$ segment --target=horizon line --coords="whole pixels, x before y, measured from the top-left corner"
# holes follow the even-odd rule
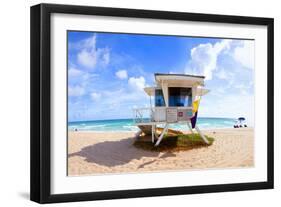
[[[113,118],[111,119],[99,119],[85,120],[69,121],[68,122],[68,123],[79,122],[85,122],[98,121],[102,121],[117,120],[121,120],[132,119],[132,120],[135,118]],[[236,119],[238,118],[228,117],[206,117],[202,116],[202,117],[199,116],[198,118],[214,118],[229,119]]]

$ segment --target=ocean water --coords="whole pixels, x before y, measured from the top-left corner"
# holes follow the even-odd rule
[[[103,120],[85,121],[69,122],[68,125],[68,130],[73,131],[76,129],[79,131],[88,131],[109,132],[121,131],[126,132],[130,131],[133,132],[137,132],[139,129],[135,124],[133,119],[115,119],[113,120]],[[200,129],[206,129],[227,128],[232,128],[236,121],[236,119],[228,118],[202,118],[198,117],[197,124]],[[188,127],[184,124],[170,124],[169,128],[170,128],[178,130],[188,130]]]

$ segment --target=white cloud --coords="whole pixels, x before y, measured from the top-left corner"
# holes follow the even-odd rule
[[[109,63],[110,59],[110,50],[107,48],[96,48],[96,35],[93,35],[93,36],[85,40],[81,41],[81,42],[77,48],[79,48],[81,50],[77,55],[77,59],[80,65],[81,64],[83,66],[87,68],[92,69],[96,67],[96,65],[100,64],[101,66],[105,66]]]
[[[96,65],[97,59],[97,55],[95,50],[93,50],[89,51],[84,49],[80,53],[79,51],[77,58],[78,56],[78,62],[82,65],[89,68],[94,68]]]
[[[236,47],[234,50],[233,55],[234,59],[239,62],[245,67],[250,69],[254,69],[254,41],[248,40],[249,41],[243,40],[245,41],[241,41],[241,45]]]
[[[108,48],[104,48],[106,49],[103,49],[102,54],[103,52],[102,57],[102,64],[105,65],[109,64],[110,60],[110,52]]]
[[[223,80],[229,80],[229,81],[233,79],[234,78],[234,74],[222,68],[220,69],[218,69],[218,70],[215,74],[216,77]]]
[[[68,89],[68,95],[71,96],[81,96],[85,94],[85,89],[83,87],[76,85],[78,86],[71,87],[73,86],[69,86]]]
[[[82,71],[75,68],[70,68],[68,71],[69,78],[70,77],[75,77],[80,76],[83,72]]]
[[[91,98],[95,100],[98,99],[102,98],[102,102],[98,102],[95,104],[99,104],[104,108],[110,109],[111,115],[112,116],[116,116],[113,114],[116,114],[117,118],[119,116],[120,118],[120,111],[122,111],[122,116],[125,117],[131,117],[133,116],[132,111],[132,106],[141,107],[145,106],[144,105],[149,103],[149,96],[145,93],[143,89],[146,85],[146,81],[144,77],[142,76],[138,76],[140,77],[131,77],[128,79],[128,83],[127,87],[113,88],[99,91],[99,94],[93,93],[91,94]],[[104,112],[104,113],[108,115],[108,112]]]
[[[198,45],[198,46],[191,49],[191,58],[185,71],[186,73],[190,73],[191,72],[194,74],[200,75],[204,75],[206,78],[206,80],[211,80],[213,75],[213,73],[217,68],[217,59],[220,54],[226,50],[230,49],[231,40],[223,40],[221,41],[214,44],[214,45],[210,43],[202,44]]]
[[[220,70],[220,71],[216,73],[216,76],[220,79],[227,80],[228,78],[226,71],[223,69]]]
[[[100,93],[96,93],[94,92],[90,94],[93,101],[96,101],[100,99],[101,95]]]
[[[79,69],[78,70],[76,66],[71,66],[69,70],[68,71],[68,81],[70,86],[78,86],[82,87],[86,89],[87,88],[86,86],[90,84],[93,79],[97,79],[95,78],[99,76],[97,75],[99,74],[91,73],[88,71],[84,71]]]
[[[69,42],[69,46],[68,44],[69,49],[74,50],[82,50],[82,49],[91,47],[92,45],[96,45],[96,36],[94,35],[89,38],[81,40],[82,41]]]
[[[102,102],[97,102],[94,104],[98,104],[102,107],[100,108],[104,108],[108,109],[103,113],[110,116],[111,118],[117,116],[115,117],[120,117],[120,115],[123,117],[132,117],[133,115],[132,110],[132,106],[138,107],[142,107],[146,104],[149,103],[149,98],[145,93],[142,89],[142,91],[138,90],[131,90],[131,88],[115,88],[117,89],[108,90],[104,90],[100,92],[100,97],[98,94],[98,98],[102,97]],[[111,110],[110,111],[110,115],[109,115],[108,110]],[[120,114],[120,111],[122,111],[122,114]]]
[[[127,79],[128,77],[127,71],[125,70],[120,70],[116,72],[115,75],[120,79]]]
[[[94,46],[95,48],[96,42],[96,35],[93,35],[93,36],[84,40],[80,42],[80,46],[84,48],[92,48]]]
[[[138,77],[130,77],[128,81],[129,86],[133,89],[136,89],[140,91],[143,91],[144,86],[145,88],[146,82],[143,76],[139,76],[141,77],[136,78]]]

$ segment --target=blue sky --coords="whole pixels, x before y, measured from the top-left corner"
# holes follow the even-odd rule
[[[212,91],[201,100],[199,116],[204,117],[231,117],[246,116],[251,123],[254,112],[254,40],[238,40],[206,38],[148,35],[124,34],[86,32],[68,32],[68,113],[69,121],[132,118],[134,107],[145,107],[149,105],[149,97],[143,92],[143,87],[154,85],[154,73],[182,73],[206,76],[205,87]]]

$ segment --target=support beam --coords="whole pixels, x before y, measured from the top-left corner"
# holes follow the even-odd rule
[[[154,136],[157,140],[159,137],[157,134],[157,125],[155,125],[155,131]]]
[[[152,130],[151,128],[152,132],[152,143],[154,143],[154,135],[155,129],[155,125],[152,125]]]
[[[206,137],[205,137],[197,126],[196,124],[195,128],[199,134],[200,136],[206,144],[209,144],[209,142]]]
[[[167,107],[169,106],[169,97],[168,92],[169,94],[168,89],[168,84],[162,81],[161,86],[164,98],[166,108]]]
[[[190,127],[190,122],[187,122],[188,127],[192,134],[194,134],[194,133],[191,126]]]
[[[154,144],[155,147],[159,145],[162,140],[164,135],[166,132],[168,128],[168,124],[166,124],[164,129],[157,141],[155,145]]]

